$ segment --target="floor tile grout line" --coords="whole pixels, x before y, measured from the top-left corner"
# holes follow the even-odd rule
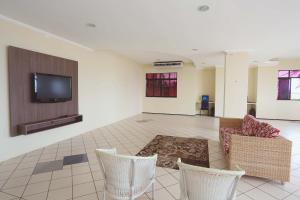
[[[2,191],[4,186],[6,185],[8,181],[16,170],[17,170],[18,167],[24,159],[26,155],[27,154],[23,155],[22,160],[21,158],[21,162],[20,160],[19,163],[17,165],[8,177],[3,184],[0,189],[0,191]]]
[[[31,174],[29,179],[26,185],[25,186],[25,187],[22,193],[20,198],[23,198],[23,196],[27,188],[27,186],[28,186],[33,174],[32,174]],[[40,160],[45,149],[45,148],[46,147],[42,148],[41,155],[40,153],[39,158],[37,162],[38,163],[39,163],[39,159]],[[32,173],[33,173],[34,169],[33,169]]]
[[[95,177],[93,177],[91,168],[89,162],[88,163],[88,164],[92,178],[94,187],[95,189],[96,194],[97,192],[96,184],[94,178]],[[86,145],[83,137],[82,136],[83,144],[86,151]],[[97,194],[97,199],[100,200],[98,196]],[[73,180],[73,175],[72,178]]]
[[[71,196],[72,198],[70,199],[73,199],[74,188],[73,185],[73,166],[72,165],[70,166],[71,172],[71,184],[72,182],[71,189],[72,187],[71,192]],[[70,139],[71,145],[71,152],[70,152],[72,156],[73,154],[73,142],[72,138]]]
[[[48,199],[50,189],[53,176],[53,171],[51,171],[51,175],[49,184],[46,196],[46,199]],[[58,143],[57,145],[56,154],[55,161],[57,159],[59,146],[60,144]]]

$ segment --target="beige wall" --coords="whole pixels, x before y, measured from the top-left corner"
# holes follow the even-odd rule
[[[278,70],[287,69],[296,69],[300,70],[300,59],[298,60],[284,60],[280,61],[279,66],[273,67],[258,67],[257,94],[257,117],[260,118],[277,119],[281,119],[300,120],[300,113],[297,111],[300,110],[300,101],[277,100],[277,89],[278,80],[277,76],[278,74]]]
[[[248,79],[248,102],[256,102],[257,96],[257,71],[258,71],[257,67],[251,67],[249,68]]]
[[[224,70],[225,72],[224,68],[218,67],[217,69],[216,67],[215,78],[215,116],[218,117],[223,117],[224,115],[223,108],[224,110]]]
[[[249,67],[248,54],[240,52],[242,53],[231,53],[226,55],[225,70],[225,87],[224,110],[224,116],[227,117],[238,118],[242,118],[247,112],[247,105],[248,83],[248,71]]]
[[[190,64],[186,64],[181,68],[155,68],[151,66],[144,66],[144,73],[154,73],[173,72],[177,72],[177,98],[169,98],[149,97],[145,97],[145,90],[143,92],[144,95],[143,100],[143,112],[157,113],[178,114],[182,114],[193,115],[197,113],[197,109],[196,102],[199,102],[200,96],[206,94],[210,95],[213,100],[214,98],[214,69],[197,69],[194,65]],[[146,82],[144,74],[143,83],[143,87],[145,88]]]
[[[209,101],[215,101],[215,75],[216,71],[215,68],[206,68],[202,69],[198,69],[197,72],[197,89],[196,102],[201,102],[201,96],[204,95],[209,95]],[[200,104],[197,104],[196,111],[197,114],[201,113],[200,112]]]
[[[142,77],[142,67],[130,60],[118,55],[103,51],[96,52],[90,51],[44,34],[3,20],[0,20],[0,106],[1,113],[0,118],[0,161],[34,149],[42,147],[50,144],[108,124],[123,119],[141,112],[141,83],[139,77]],[[6,47],[10,45],[75,60],[79,61],[79,111],[83,116],[83,122],[33,134],[27,136],[9,137],[9,124],[8,89],[7,58]]]

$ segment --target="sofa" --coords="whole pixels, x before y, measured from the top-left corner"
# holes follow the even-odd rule
[[[260,122],[251,115],[246,115],[244,119],[226,118],[220,118],[219,134],[220,142],[225,155],[225,157],[228,162],[228,168],[232,170],[239,168],[245,170],[246,175],[270,179],[279,181],[282,183],[290,181],[290,170],[292,142],[279,135],[280,131],[269,124],[268,123]]]

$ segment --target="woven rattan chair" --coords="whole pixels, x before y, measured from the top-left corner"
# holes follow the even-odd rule
[[[180,199],[183,200],[231,200],[235,199],[235,194],[237,185],[239,180],[245,173],[244,171],[233,171],[223,170],[194,166],[182,163],[181,163],[179,159],[178,163],[180,171],[180,185],[181,195]]]
[[[152,186],[152,196],[154,200],[154,193],[155,171],[156,167],[157,155],[149,157],[142,157],[119,155],[117,154],[116,149],[97,149],[96,152],[99,163],[104,176],[104,186],[103,199],[105,200],[107,195],[113,199],[124,200],[132,200],[142,195]]]
[[[251,136],[235,135],[231,135],[229,149],[229,153],[224,157],[228,160],[229,169],[233,169],[237,166],[246,171],[246,175],[270,179],[279,181],[282,183],[290,181],[291,154],[292,142],[281,136],[274,138],[267,138]],[[241,128],[243,121],[242,119],[220,118],[220,128]],[[222,137],[220,137],[220,141],[221,145],[223,144]]]

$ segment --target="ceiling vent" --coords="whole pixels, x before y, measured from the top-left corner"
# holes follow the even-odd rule
[[[183,61],[160,61],[158,62],[154,62],[153,65],[154,67],[161,68],[176,67],[183,67]]]

